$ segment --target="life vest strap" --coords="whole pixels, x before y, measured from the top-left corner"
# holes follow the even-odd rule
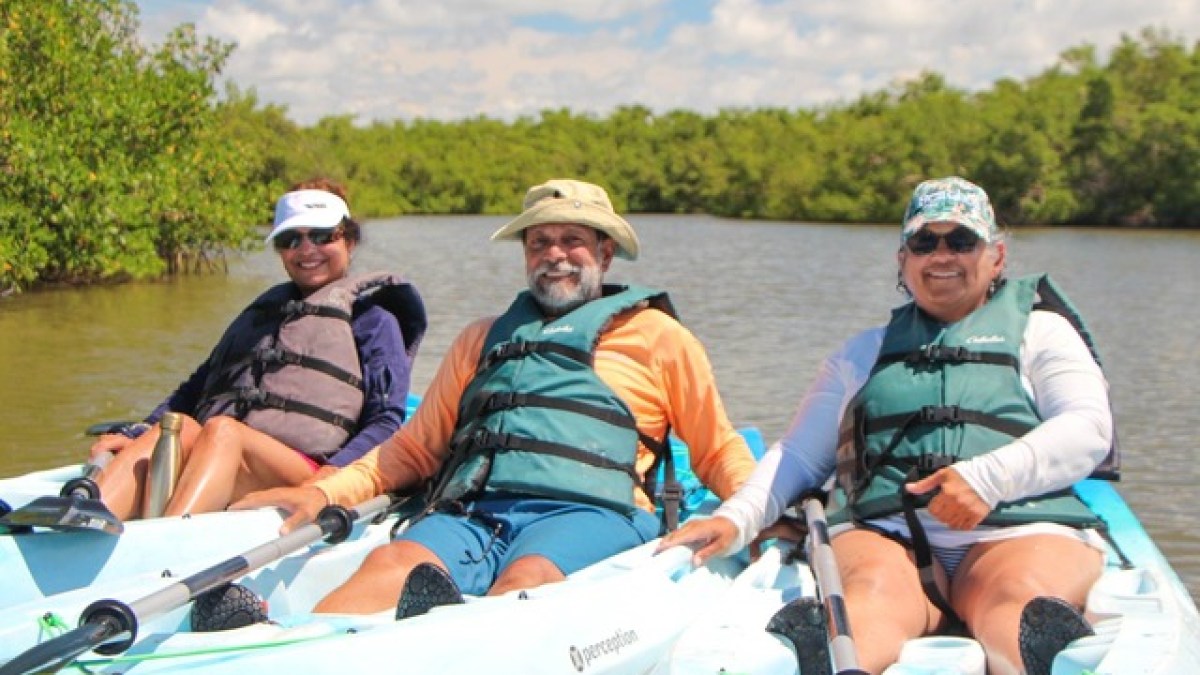
[[[349,385],[361,389],[363,385],[362,379],[328,360],[295,352],[290,350],[274,348],[257,349],[247,360],[257,361],[266,365],[274,364],[293,365],[323,373]]]
[[[908,527],[921,585],[926,597],[943,613],[947,620],[956,625],[962,625],[962,621],[937,585],[932,550],[925,531],[916,512],[918,496],[902,489],[901,499],[903,507],[904,517]],[[909,473],[909,480],[916,480],[916,470]]]
[[[591,367],[593,363],[593,357],[592,353],[554,342],[527,341],[525,342],[510,342],[499,344],[487,352],[480,360],[476,373],[481,373],[499,363],[510,359],[521,358],[536,353],[556,353]]]
[[[619,427],[631,430],[636,430],[636,422],[631,416],[582,402],[530,393],[502,392],[493,392],[482,403],[477,414],[487,414],[522,407],[535,407],[556,409],[571,412],[600,420]]]
[[[663,481],[661,502],[663,507],[662,522],[665,533],[678,529],[684,494],[684,489],[677,476],[674,458],[670,445],[670,427],[668,426],[661,442],[638,430],[639,440],[652,452],[654,459],[640,485],[652,503],[655,501],[657,486],[657,475],[660,465],[663,470]]]
[[[601,468],[623,472],[636,482],[640,482],[633,465],[615,461],[603,456],[588,452],[563,444],[535,439],[508,433],[479,430],[468,439],[469,448],[468,455],[481,450],[490,449],[500,452],[508,450],[517,450],[562,457]]]
[[[914,365],[938,363],[979,363],[1014,367],[1018,366],[1017,358],[1013,355],[1005,353],[970,350],[964,347],[951,347],[935,344],[930,344],[913,351],[881,355],[876,362],[876,368],[901,361]]]
[[[310,303],[303,300],[290,300],[279,310],[284,317],[317,316],[340,319],[350,322],[353,315],[348,311],[329,306]]]
[[[357,428],[357,421],[338,414],[315,405],[282,396],[274,393],[251,387],[244,387],[213,397],[213,401],[222,400],[233,400],[239,412],[238,416],[241,420],[253,409],[275,409],[287,412],[294,412],[318,419],[352,433]]]
[[[1033,425],[1009,420],[985,413],[962,408],[956,405],[948,406],[939,406],[927,405],[914,412],[903,413],[867,418],[864,424],[864,433],[869,435],[884,430],[917,424],[938,425],[944,426],[969,423],[983,426],[1013,437],[1020,437],[1032,429]]]

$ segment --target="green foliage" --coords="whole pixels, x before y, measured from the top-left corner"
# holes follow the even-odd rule
[[[197,37],[191,26],[181,26],[153,51],[135,41],[136,11],[128,0],[4,0],[0,13],[0,290],[43,282],[141,278],[179,270],[255,240],[254,225],[270,219],[270,199],[296,180],[323,174],[347,184],[355,215],[366,218],[414,213],[513,213],[527,186],[551,177],[574,176],[608,186],[619,209],[632,212],[706,213],[737,218],[856,222],[895,222],[917,181],[957,173],[984,185],[1006,223],[1200,226],[1200,50],[1150,28],[1123,40],[1103,63],[1089,44],[1068,49],[1049,69],[1025,81],[1001,80],[980,93],[956,90],[938,73],[926,73],[848,103],[811,110],[723,110],[712,116],[679,109],[658,114],[641,105],[622,106],[604,118],[555,108],[507,122],[481,116],[452,122],[420,119],[357,124],[352,116],[330,116],[307,128],[293,123],[282,106],[261,105],[254,92],[231,86],[218,98],[213,83],[233,47]]]
[[[610,188],[619,208],[637,212],[703,212],[729,217],[820,221],[885,222],[897,220],[913,185],[928,177],[959,173],[988,189],[1003,220],[1010,224],[1112,224],[1187,227],[1200,225],[1200,49],[1190,49],[1161,31],[1146,30],[1136,39],[1125,37],[1105,65],[1089,44],[1068,49],[1048,70],[1023,82],[1006,79],[979,93],[950,88],[939,73],[926,73],[845,104],[813,110],[724,110],[709,116],[682,110],[656,113],[642,106],[621,107],[603,119],[559,109],[509,123],[480,117],[453,122],[423,120],[379,122],[361,128],[349,117],[330,117],[309,128],[289,128],[287,144],[272,149],[272,166],[286,167],[293,176],[330,173],[356,187],[355,212],[366,217],[419,213],[511,213],[517,209],[526,186],[551,177],[568,175],[591,179]]]
[[[226,247],[247,244],[261,215],[262,187],[246,169],[246,150],[220,127],[221,113],[211,82],[232,49],[213,40],[200,41],[190,26],[179,27],[153,52],[136,42],[136,8],[122,0],[6,0],[0,10],[0,129],[4,178],[0,185],[0,287],[7,288],[50,282],[80,282],[152,277],[208,260]]]

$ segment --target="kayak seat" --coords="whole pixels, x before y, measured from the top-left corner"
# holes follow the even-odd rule
[[[217,587],[198,596],[194,602],[190,617],[193,632],[212,632],[228,630],[268,621],[267,604],[265,600],[246,587],[235,583],[231,583]]]

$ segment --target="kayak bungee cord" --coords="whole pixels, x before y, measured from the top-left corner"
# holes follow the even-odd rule
[[[210,656],[262,650],[339,637],[355,633],[354,629],[346,629],[323,634],[258,641],[232,645],[216,646],[176,651],[133,654],[128,653],[107,658],[77,659],[66,667],[88,672],[93,668],[119,664],[133,664],[137,662]]]

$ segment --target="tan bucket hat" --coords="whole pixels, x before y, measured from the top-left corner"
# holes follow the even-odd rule
[[[523,213],[496,231],[490,238],[494,241],[520,239],[524,230],[534,225],[554,223],[571,223],[584,225],[605,233],[614,240],[617,246],[616,255],[631,261],[636,260],[639,250],[639,242],[631,225],[614,211],[612,204],[606,191],[599,186],[578,180],[554,179],[533,187],[527,191],[523,204]]]

